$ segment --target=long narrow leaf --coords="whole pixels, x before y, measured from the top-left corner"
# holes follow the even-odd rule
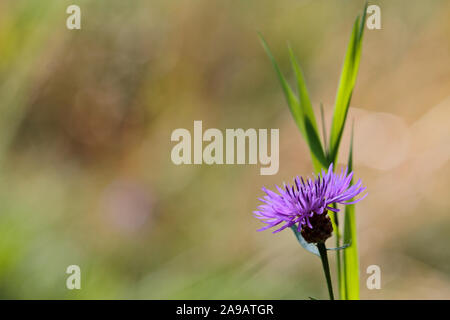
[[[358,256],[356,226],[355,209],[354,205],[347,205],[345,209],[344,239],[344,243],[350,243],[350,245],[347,249],[343,250],[344,266],[345,296],[343,299],[350,300],[355,300],[359,299],[359,261]],[[352,172],[353,160],[353,126],[352,131],[348,164],[348,170]]]
[[[327,166],[327,160],[321,144],[320,137],[318,132],[317,125],[312,107],[308,94],[302,72],[290,48],[289,49],[291,60],[296,77],[299,94],[299,99],[294,93],[286,80],[262,35],[260,33],[259,36],[263,46],[273,65],[276,72],[286,98],[289,107],[295,121],[299,129],[306,141],[309,147],[314,168],[318,172],[322,168]]]
[[[363,13],[362,18],[358,16],[355,21],[347,51],[345,58],[337,93],[335,106],[333,115],[333,119],[330,134],[330,158],[331,162],[336,162],[337,160],[338,151],[350,103],[358,72],[362,48],[362,43],[367,5],[366,3]]]
[[[300,108],[303,114],[304,123],[306,135],[305,137],[311,151],[318,163],[314,163],[315,170],[319,172],[322,167],[327,167],[327,160],[320,139],[317,123],[309,96],[303,74],[295,56],[291,48],[289,47],[289,51],[292,65],[296,78],[299,98]]]
[[[318,131],[317,127],[318,128],[315,117],[311,102],[309,96],[304,77],[301,69],[293,52],[292,47],[288,46],[291,62],[296,78],[297,82],[297,86],[300,104],[302,110],[305,118],[309,119],[310,123],[314,130]]]
[[[323,146],[326,157],[328,157],[328,149],[329,151],[327,144],[327,136],[325,118],[323,105],[322,103],[320,104],[321,120],[322,131],[323,141]]]
[[[279,67],[268,46],[265,40],[262,35],[258,33],[260,39],[263,47],[267,54],[276,72],[282,88],[287,101],[288,105],[296,123],[298,125],[299,129],[304,136],[306,135],[304,126],[303,115],[299,106],[299,102],[297,98],[285,78]]]

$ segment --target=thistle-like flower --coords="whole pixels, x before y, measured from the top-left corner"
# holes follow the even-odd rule
[[[348,173],[347,168],[341,170],[340,174],[333,173],[333,164],[331,164],[326,173],[324,170],[316,177],[305,180],[301,177],[296,177],[292,186],[288,184],[284,184],[284,188],[276,187],[279,194],[265,188],[261,189],[267,194],[260,199],[264,204],[259,206],[257,211],[253,211],[255,216],[267,225],[257,231],[262,231],[279,225],[285,223],[282,227],[274,231],[273,233],[279,232],[289,227],[295,226],[307,242],[312,243],[318,243],[323,242],[331,236],[332,231],[332,227],[330,219],[327,214],[328,210],[335,212],[340,212],[333,204],[342,204],[344,205],[353,204],[360,201],[367,196],[367,193],[362,197],[356,200],[351,200],[367,189],[361,186],[361,179],[354,185],[350,186],[351,181],[353,176],[353,172]]]

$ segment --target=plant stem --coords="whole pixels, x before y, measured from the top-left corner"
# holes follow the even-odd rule
[[[345,286],[344,273],[345,265],[343,265],[342,255],[339,249],[336,252],[336,259],[338,286],[338,293],[341,300],[346,299]],[[336,243],[336,247],[340,247],[341,245],[341,236],[340,232],[339,227],[338,215],[335,213],[333,215],[336,227],[335,235]],[[333,203],[333,208],[337,209],[337,204]]]
[[[317,243],[317,245],[320,255],[325,275],[327,283],[327,285],[330,297],[330,300],[334,300],[334,296],[333,291],[331,278],[330,271],[327,254],[327,250],[324,242],[320,243]]]

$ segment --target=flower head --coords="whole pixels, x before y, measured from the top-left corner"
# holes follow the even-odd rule
[[[329,229],[328,223],[322,219],[330,220],[326,215],[328,210],[335,212],[339,212],[338,208],[332,206],[336,203],[346,205],[355,203],[363,199],[367,194],[356,200],[351,200],[367,189],[361,186],[361,180],[351,186],[350,185],[353,176],[353,172],[348,173],[347,169],[342,169],[340,174],[333,173],[333,164],[331,164],[327,171],[323,170],[318,176],[313,179],[310,178],[305,181],[302,177],[296,177],[292,186],[284,183],[283,188],[276,186],[278,193],[262,188],[266,195],[258,200],[264,203],[259,206],[257,211],[253,211],[255,216],[267,225],[257,231],[261,231],[274,227],[284,223],[281,227],[273,232],[274,233],[281,231],[288,227],[296,226],[299,232],[303,230],[307,227],[311,230],[314,229],[314,225],[320,226],[327,225],[324,229]],[[305,238],[309,242],[319,242],[312,239],[309,241]],[[331,230],[328,236],[331,236]]]

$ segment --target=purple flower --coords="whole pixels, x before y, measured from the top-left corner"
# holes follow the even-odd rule
[[[332,205],[336,203],[346,205],[355,203],[366,197],[367,193],[361,198],[353,201],[352,199],[363,192],[367,188],[361,186],[361,179],[355,185],[349,186],[353,176],[353,171],[348,174],[347,169],[342,169],[340,174],[333,173],[333,164],[331,164],[326,173],[324,170],[318,176],[313,179],[310,178],[305,181],[302,177],[295,178],[292,186],[288,184],[284,184],[284,188],[276,187],[279,193],[274,192],[263,187],[262,190],[266,193],[265,197],[258,199],[263,202],[254,213],[255,217],[267,225],[257,231],[262,231],[274,227],[284,223],[282,227],[272,232],[275,233],[297,224],[298,232],[305,225],[313,229],[312,221],[314,216],[319,215],[326,214],[327,210],[338,212]]]

